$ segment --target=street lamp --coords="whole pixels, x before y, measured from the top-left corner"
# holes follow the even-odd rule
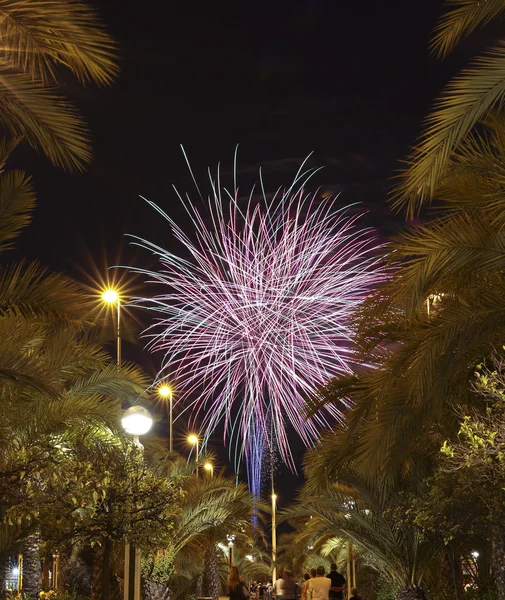
[[[164,384],[159,387],[158,392],[161,397],[165,399],[169,398],[169,448],[170,452],[173,452],[173,393],[171,388],[168,385]]]
[[[152,427],[153,420],[149,412],[144,407],[137,405],[133,405],[124,412],[122,419],[122,425],[124,430],[128,433],[138,438],[138,436],[146,434]]]
[[[234,541],[236,536],[233,534],[229,534],[231,535],[227,535],[229,554],[229,562],[230,572],[233,565],[233,547]]]
[[[101,297],[104,302],[110,305],[117,304],[117,363],[119,367],[121,360],[121,330],[120,326],[121,318],[121,302],[118,292],[110,288],[103,291]]]
[[[187,440],[190,444],[195,446],[196,450],[196,473],[198,476],[198,470],[199,450],[199,440],[198,436],[194,434],[190,434],[187,439]]]
[[[124,591],[123,600],[141,600],[141,552],[139,548],[132,549],[129,542],[125,542],[125,549],[124,578]],[[147,433],[152,427],[153,420],[149,412],[143,406],[135,405],[127,409],[124,413],[122,419],[122,425],[125,431],[134,436],[139,449],[143,448],[138,439],[139,436]],[[130,590],[133,583],[133,599],[131,597]],[[132,571],[130,567],[133,561],[133,579],[132,576]]]
[[[199,440],[198,436],[194,434],[190,434],[187,439],[188,442],[196,447],[196,459],[198,462],[199,454]]]
[[[211,479],[213,476],[213,474],[214,468],[212,464],[213,463],[207,462],[204,465],[204,469],[208,472],[209,472]]]
[[[272,483],[272,493],[271,497],[272,505],[272,518],[271,522],[272,528],[272,561],[273,565],[272,578],[273,583],[275,584],[276,578],[276,568],[275,564],[276,560],[276,502],[277,496],[274,492],[273,481]]]

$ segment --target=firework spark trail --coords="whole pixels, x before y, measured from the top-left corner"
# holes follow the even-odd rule
[[[164,353],[161,377],[169,370],[181,389],[180,399],[189,403],[194,421],[199,421],[206,440],[220,423],[224,422],[225,439],[235,445],[236,464],[245,456],[250,463],[250,475],[258,483],[258,464],[262,459],[265,440],[278,450],[283,461],[294,469],[286,427],[288,422],[307,446],[313,444],[321,427],[326,426],[327,416],[319,414],[307,420],[304,411],[307,398],[314,396],[318,387],[336,375],[349,372],[353,358],[350,341],[354,335],[348,319],[355,308],[369,293],[371,285],[385,278],[376,253],[378,244],[372,231],[359,226],[360,215],[336,207],[334,198],[321,199],[305,193],[302,187],[311,173],[299,171],[293,186],[268,198],[261,183],[262,199],[258,202],[251,194],[245,204],[239,197],[237,188],[230,192],[211,179],[212,193],[206,201],[207,220],[190,199],[178,195],[194,225],[193,236],[188,235],[154,203],[149,202],[168,222],[174,235],[191,258],[184,259],[145,240],[135,238],[135,243],[153,252],[160,261],[160,271],[141,271],[162,286],[162,292],[153,298],[137,298],[137,303],[153,312],[157,319],[147,331],[150,350]],[[342,416],[336,407],[329,407],[328,413],[339,420]],[[270,425],[275,439],[269,441]]]

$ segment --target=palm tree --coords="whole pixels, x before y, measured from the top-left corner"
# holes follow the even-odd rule
[[[394,275],[364,306],[357,318],[359,348],[371,366],[329,385],[319,405],[349,396],[356,402],[348,417],[349,433],[341,432],[327,440],[329,465],[349,459],[351,447],[355,468],[358,462],[371,474],[413,464],[407,450],[441,421],[446,433],[457,427],[457,420],[450,407],[473,399],[468,393],[475,366],[502,345],[505,334],[505,249],[505,197],[503,191],[503,176],[505,172],[505,142],[503,115],[496,115],[486,121],[486,127],[468,137],[451,158],[446,175],[438,189],[439,211],[431,222],[413,227],[396,237],[388,249],[394,261]]]
[[[408,159],[408,167],[403,173],[394,201],[395,207],[405,207],[409,215],[414,214],[421,206],[430,204],[440,180],[444,177],[452,152],[463,143],[474,127],[484,119],[491,110],[501,105],[505,97],[505,47],[501,39],[494,47],[473,61],[471,65],[450,82],[438,100],[432,113],[428,116],[420,141]],[[505,2],[501,0],[487,0],[483,3],[470,0],[445,0],[446,11],[437,25],[431,47],[437,56],[446,57],[461,39],[505,14]]]
[[[255,509],[262,508],[249,493],[245,485],[241,484],[237,485],[234,479],[221,476],[207,477],[199,477],[194,474],[194,463],[187,464],[181,457],[173,456],[173,461],[168,466],[168,476],[174,478],[180,478],[183,492],[179,515],[176,519],[172,535],[174,542],[170,550],[177,565],[178,579],[173,582],[174,591],[172,597],[176,598],[203,573],[202,590],[203,595],[217,599],[219,595],[219,556],[218,543],[227,544],[226,535],[232,533],[237,536],[236,543],[240,542],[241,538],[251,541],[251,517]],[[161,600],[171,595],[169,582],[155,586],[148,582],[149,600]],[[205,462],[206,458],[202,456],[200,461]]]
[[[10,353],[23,358],[23,349],[30,347],[28,368],[33,379],[35,373],[44,374],[46,384],[55,392],[56,398],[17,382],[7,381],[0,385],[3,418],[0,430],[0,446],[2,453],[0,464],[0,486],[3,502],[9,501],[14,504],[23,500],[24,483],[30,482],[33,473],[41,473],[59,446],[70,446],[76,435],[82,440],[85,435],[94,435],[94,427],[107,428],[117,431],[121,407],[119,397],[138,396],[145,388],[146,382],[139,370],[125,365],[119,369],[102,349],[79,339],[79,334],[68,329],[58,331],[43,325],[27,327],[32,335],[10,336]],[[39,591],[40,562],[39,553],[40,538],[38,521],[33,519],[23,529],[12,525],[9,545],[2,550],[6,558],[21,541],[25,567],[23,573],[24,591],[34,597]],[[11,319],[0,318],[0,333],[8,333],[12,328]],[[17,318],[16,329],[23,331],[25,323],[23,318]]]
[[[95,10],[89,7],[84,2],[65,0],[0,0],[0,19],[2,30],[2,57],[0,63],[0,121],[14,144],[21,138],[25,138],[32,147],[43,152],[53,163],[66,169],[81,170],[91,159],[89,136],[86,126],[76,109],[56,92],[57,73],[63,68],[69,71],[83,84],[93,82],[102,85],[109,85],[118,73],[115,44],[105,31]]]
[[[398,586],[398,600],[425,598],[421,587],[430,581],[433,569],[439,558],[439,549],[423,538],[415,528],[404,520],[398,518],[404,508],[403,498],[396,492],[383,493],[373,481],[365,482],[360,476],[350,475],[340,477],[336,483],[329,483],[327,479],[318,482],[310,478],[294,504],[283,512],[283,519],[296,519],[304,522],[295,541],[302,546],[308,545],[329,551],[342,546],[341,540],[352,542],[358,550],[363,561],[384,578]]]

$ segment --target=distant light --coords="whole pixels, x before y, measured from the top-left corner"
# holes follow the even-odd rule
[[[119,299],[119,295],[118,294],[115,290],[111,289],[106,289],[102,294],[102,300],[107,303],[112,304],[113,304],[117,303]]]
[[[167,385],[162,385],[158,390],[159,395],[164,398],[168,398],[172,396],[172,389]]]
[[[477,551],[472,551],[471,554],[474,559],[477,559],[479,556],[479,552]]]
[[[277,499],[277,494],[272,494],[272,499],[275,500]]]
[[[312,545],[310,545],[308,546],[307,547],[308,550],[313,550],[314,548],[314,546]]]
[[[153,421],[151,415],[143,406],[135,405],[126,410],[122,419],[122,425],[124,430],[128,433],[132,435],[138,436],[146,434],[151,429]]]
[[[213,465],[210,463],[208,462],[204,464],[204,466],[205,470],[210,471],[214,470],[213,469]]]
[[[13,576],[18,576],[19,574],[19,569],[18,567],[14,567],[11,572]]]
[[[192,434],[188,436],[187,440],[189,443],[194,445],[198,443],[198,436],[194,434]]]
[[[250,561],[250,562],[254,562],[254,559],[252,555],[247,555],[244,557]]]

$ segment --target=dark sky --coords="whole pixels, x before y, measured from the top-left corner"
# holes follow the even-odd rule
[[[239,1],[154,0],[147,2],[124,0],[94,0],[110,30],[120,45],[122,73],[112,89],[81,88],[69,81],[63,90],[77,102],[93,131],[94,161],[86,175],[64,174],[27,149],[17,150],[16,161],[34,176],[39,202],[34,222],[21,241],[21,252],[54,268],[82,278],[82,271],[135,261],[144,266],[150,259],[126,247],[125,232],[145,236],[162,245],[170,245],[167,226],[137,197],[141,194],[162,205],[172,215],[180,214],[171,184],[187,190],[191,185],[178,144],[184,144],[197,174],[204,178],[206,165],[215,166],[218,161],[231,165],[235,144],[240,144],[240,164],[245,171],[261,163],[276,182],[292,178],[298,161],[314,150],[313,162],[327,167],[316,182],[342,192],[343,201],[361,200],[370,208],[372,221],[384,235],[395,230],[402,220],[389,213],[383,198],[388,179],[419,131],[420,123],[438,90],[461,58],[440,63],[428,55],[429,34],[440,12],[440,0],[411,3],[404,0],[345,2],[338,0]]]

